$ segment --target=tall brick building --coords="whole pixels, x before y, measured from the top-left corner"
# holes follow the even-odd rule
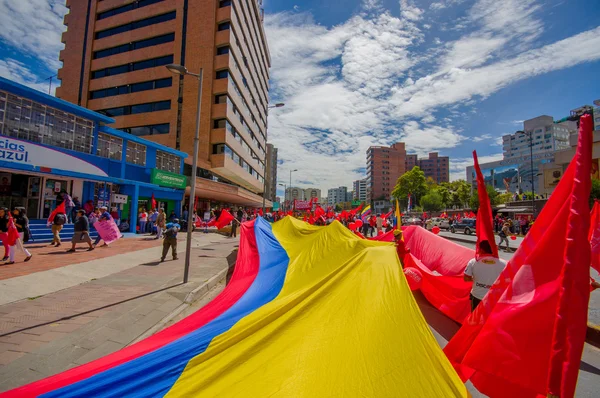
[[[434,153],[429,153],[429,157],[424,159],[418,159],[418,165],[424,172],[426,177],[431,178],[438,184],[444,182],[449,182],[449,157],[445,156],[440,157],[437,152],[432,152]],[[411,170],[408,167],[407,170]]]
[[[397,179],[406,171],[406,152],[405,143],[395,143],[390,147],[376,146],[370,147],[367,151],[367,202],[372,202],[381,198],[389,199]]]
[[[263,205],[260,195],[264,190],[270,57],[263,25],[263,11],[258,0],[66,0],[70,12],[63,20],[68,27],[62,38],[66,48],[59,54],[63,65],[57,74],[62,83],[55,93],[58,97],[113,117],[116,121],[113,127],[192,154],[196,119],[198,80],[191,76],[174,75],[164,67],[171,63],[185,65],[192,74],[203,70],[198,181],[195,195],[202,199],[257,207]],[[190,156],[184,173],[191,175]]]

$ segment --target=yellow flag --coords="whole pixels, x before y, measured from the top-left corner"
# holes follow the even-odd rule
[[[396,207],[395,214],[397,221],[396,227],[399,229],[401,228],[401,214],[398,200],[396,200]]]

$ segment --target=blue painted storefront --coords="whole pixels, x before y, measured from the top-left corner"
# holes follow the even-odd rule
[[[129,196],[130,231],[134,233],[137,224],[138,200],[142,197],[150,198],[153,194],[157,201],[171,201],[175,203],[174,211],[179,215],[185,190],[159,186],[151,182],[151,171],[157,167],[157,151],[168,154],[171,158],[179,161],[179,171],[183,171],[183,162],[187,154],[141,138],[110,128],[105,124],[114,123],[113,119],[2,78],[0,78],[0,168],[2,172],[63,179],[70,181],[71,191],[76,181],[83,184],[80,198],[82,205],[89,200],[94,200],[95,188],[101,183],[119,184],[119,194]],[[113,159],[99,155],[99,135],[116,137],[118,142],[122,142],[120,159]],[[59,111],[74,116],[76,121],[72,133],[63,131],[59,132],[60,128],[54,126],[54,114]],[[145,147],[145,165],[139,165],[127,161],[128,145],[139,148]],[[88,123],[92,130],[81,134],[87,141],[79,138],[77,131],[79,121]],[[60,133],[65,133],[67,137],[61,144],[85,149],[80,150],[70,149],[50,144],[57,141]],[[28,101],[33,101],[38,110],[45,106],[42,118],[40,111],[34,115],[27,108]],[[30,114],[30,118],[14,116],[21,109]],[[15,105],[19,101],[23,101],[21,108]],[[44,200],[43,196],[39,196],[41,206]]]

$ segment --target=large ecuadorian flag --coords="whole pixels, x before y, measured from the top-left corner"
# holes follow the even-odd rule
[[[230,282],[221,294],[206,306],[180,322],[145,340],[98,360],[8,392],[6,396],[79,397],[127,397],[332,397],[467,397],[467,391],[431,333],[408,287],[393,244],[361,239],[337,222],[325,227],[312,226],[289,216],[272,226],[260,218],[243,225],[237,264]]]

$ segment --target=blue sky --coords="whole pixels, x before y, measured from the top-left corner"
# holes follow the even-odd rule
[[[272,58],[271,79],[271,100],[286,103],[285,107],[272,110],[269,119],[269,140],[279,148],[281,181],[287,183],[290,169],[299,169],[293,176],[297,184],[325,189],[342,185],[350,186],[353,180],[364,177],[366,150],[371,145],[388,145],[397,141],[406,141],[409,152],[425,155],[432,150],[451,156],[451,178],[464,178],[464,168],[472,163],[470,153],[476,148],[483,162],[501,158],[500,136],[522,128],[522,120],[544,114],[560,119],[574,108],[600,98],[600,1],[593,0],[264,0],[266,30]],[[0,0],[0,75],[42,90],[48,89],[47,77],[54,75],[59,66],[60,36],[63,30],[64,0]]]

